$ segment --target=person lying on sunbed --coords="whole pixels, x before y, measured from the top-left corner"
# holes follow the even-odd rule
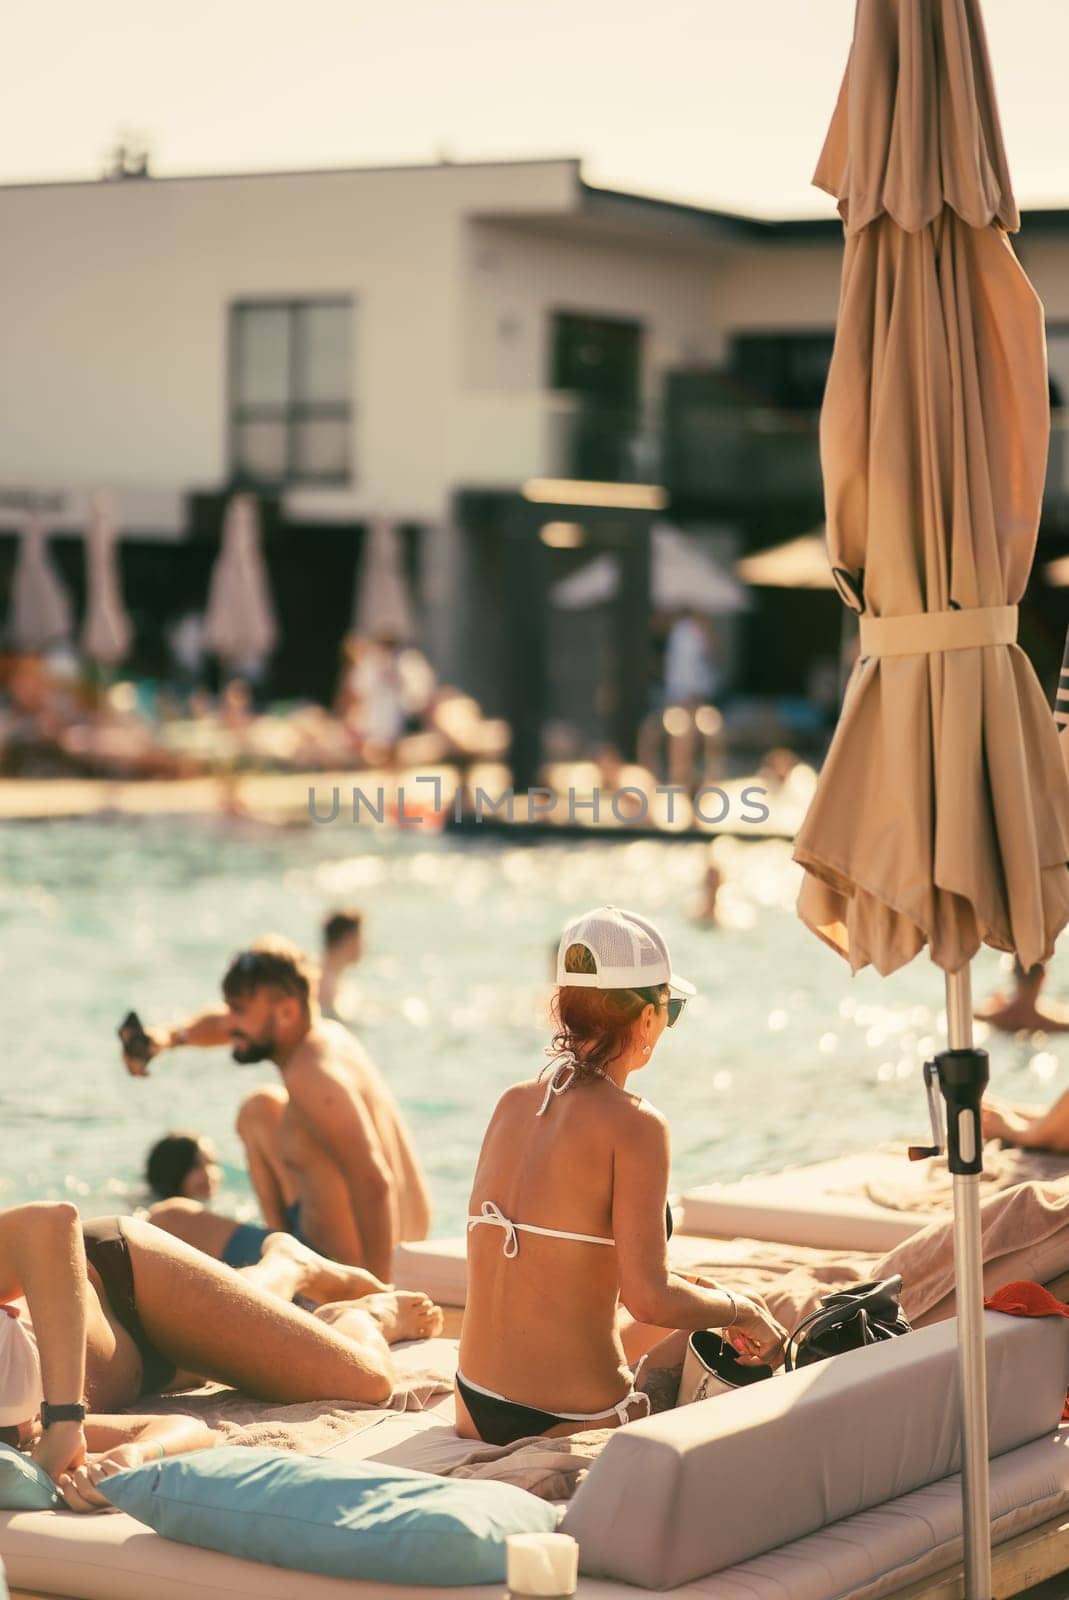
[[[0,1212],[0,1336],[8,1347],[21,1334],[21,1370],[30,1367],[29,1388],[6,1376],[0,1359],[0,1411],[22,1439],[33,1437],[33,1458],[62,1486],[86,1461],[98,1467],[113,1446],[139,1443],[142,1437],[127,1417],[121,1438],[111,1423],[98,1419],[91,1437],[86,1430],[87,1413],[113,1413],[142,1397],[209,1379],[234,1386],[256,1399],[292,1403],[327,1397],[376,1405],[386,1403],[394,1387],[389,1342],[432,1336],[441,1330],[441,1312],[425,1295],[389,1291],[363,1271],[327,1262],[285,1234],[272,1237],[259,1264],[237,1273],[142,1220],[109,1217],[82,1224],[73,1204],[31,1203]],[[296,1293],[321,1304],[312,1316],[290,1303]],[[178,1433],[176,1449],[197,1448],[202,1441],[183,1444]],[[71,1479],[78,1494],[85,1488],[84,1476]],[[150,1434],[170,1450],[172,1437]]]
[[[468,1293],[457,1371],[457,1432],[498,1445],[532,1434],[563,1435],[591,1427],[617,1426],[674,1403],[674,1395],[655,1395],[649,1375],[637,1385],[630,1364],[648,1354],[647,1374],[660,1375],[680,1362],[689,1330],[721,1328],[746,1362],[778,1361],[786,1332],[758,1301],[715,1285],[685,1281],[667,1264],[669,1139],[665,1118],[628,1086],[629,1076],[647,1064],[665,1028],[676,1022],[693,987],[673,974],[668,947],[657,929],[633,913],[607,906],[578,918],[564,932],[558,954],[553,1073],[509,1088],[498,1104],[483,1142],[471,1195],[468,1254]]]

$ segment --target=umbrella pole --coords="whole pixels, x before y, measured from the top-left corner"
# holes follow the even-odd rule
[[[983,1309],[983,1268],[980,1211],[980,1188],[982,1169],[982,1140],[980,1132],[980,1104],[988,1078],[987,1054],[973,1047],[971,972],[968,964],[958,972],[945,975],[949,1049],[937,1058],[940,1084],[946,1102],[948,1162],[953,1179],[955,1268],[962,1440],[961,1446],[965,1593],[966,1600],[992,1600],[990,1532],[988,1424]]]

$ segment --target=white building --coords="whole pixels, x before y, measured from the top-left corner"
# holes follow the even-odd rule
[[[761,403],[811,411],[823,380],[835,317],[842,244],[837,220],[771,224],[588,187],[574,160],[31,185],[0,188],[0,408],[0,506],[16,507],[29,491],[57,495],[69,523],[94,485],[114,490],[127,534],[176,540],[189,530],[189,494],[219,492],[241,477],[278,494],[286,521],[319,526],[385,515],[424,525],[423,587],[432,647],[444,651],[463,575],[454,511],[458,491],[514,490],[532,476],[658,479],[666,472],[662,412],[671,374],[685,403],[677,441],[697,470],[696,511],[720,518],[738,509],[722,492],[725,432],[709,425],[709,404],[723,421],[725,395],[701,398],[704,375],[729,373]],[[1060,212],[1028,218],[1023,252],[1056,322],[1069,314],[1069,235]],[[1059,335],[1051,364],[1069,392],[1069,335]],[[820,493],[811,436],[806,438],[805,494]],[[754,494],[752,460],[740,489]]]

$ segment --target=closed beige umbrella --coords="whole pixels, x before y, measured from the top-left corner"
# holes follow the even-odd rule
[[[805,923],[852,964],[891,973],[926,947],[947,974],[948,1047],[924,1068],[935,1122],[943,1096],[954,1197],[961,1396],[966,1595],[991,1600],[989,1509],[979,1204],[982,1151],[978,1110],[988,1074],[986,1053],[973,1049],[968,962],[982,943],[1017,952],[1025,968],[1048,959],[1069,913],[1069,788],[1050,712],[1029,660],[1016,645],[1017,609],[1032,564],[1044,482],[1049,425],[1042,309],[1007,240],[1019,221],[1005,162],[978,0],[858,0],[853,49],[815,182],[835,195],[847,230],[838,323],[821,424],[829,555],[841,591],[860,612],[860,654],[815,796],[796,843],[795,857],[806,870],[798,906]]]
[[[87,605],[81,640],[83,655],[103,667],[113,667],[124,659],[130,648],[132,629],[123,601],[117,554],[116,510],[109,495],[98,493],[93,496],[86,536]]]
[[[831,567],[864,590],[861,655],[795,857],[807,869],[798,907],[805,921],[858,969],[869,963],[886,975],[913,958],[924,945],[945,971],[959,970],[983,944],[1018,953],[1025,968],[1048,959],[1069,913],[1069,794],[1047,703],[1029,661],[1016,645],[1016,610],[1031,568],[1043,488],[1049,423],[1042,309],[1002,230],[1018,224],[1003,155],[979,10],[975,0],[859,0],[853,52],[815,181],[836,195],[847,227],[839,322],[820,427]]]
[[[1055,719],[1060,735],[1060,741],[1067,772],[1069,772],[1069,631],[1067,631],[1066,644],[1060,675],[1055,706]]]
[[[17,651],[37,652],[67,640],[72,629],[72,612],[69,596],[49,557],[45,529],[39,517],[31,513],[22,530],[13,581],[11,609],[7,626],[9,644]]]

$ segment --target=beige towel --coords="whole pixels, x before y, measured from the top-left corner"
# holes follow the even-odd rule
[[[196,1416],[221,1433],[226,1443],[293,1451],[314,1456],[377,1423],[384,1409],[400,1412],[424,1410],[432,1399],[453,1390],[452,1373],[421,1371],[401,1375],[390,1402],[384,1407],[332,1399],[284,1405],[255,1401],[231,1389],[213,1386],[186,1393],[135,1402],[131,1410],[143,1413],[178,1413]]]

